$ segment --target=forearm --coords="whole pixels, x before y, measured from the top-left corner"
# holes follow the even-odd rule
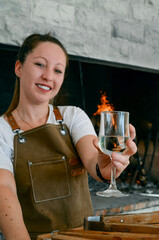
[[[15,193],[8,187],[1,185],[0,186],[0,228],[5,237],[6,240],[30,240],[30,238],[26,228],[23,220],[21,208],[17,197]]]
[[[97,175],[96,170],[96,165],[98,161],[98,150],[94,147],[93,143],[93,139],[96,139],[96,137],[91,135],[90,136],[84,137],[81,139],[79,141],[76,146],[76,148],[81,159],[86,169],[91,176],[92,177],[98,181],[101,181]],[[87,148],[86,149],[86,150],[83,149]]]
[[[86,162],[84,164],[85,167],[90,176],[94,178],[95,180],[100,181],[102,180],[97,176],[96,167],[97,162],[97,158],[95,156],[91,159],[90,159]]]
[[[94,154],[94,156],[91,156],[93,157],[87,160],[89,161],[85,162],[85,166],[89,174],[96,180],[101,182],[105,181],[110,180],[111,177],[110,172],[111,174],[110,160],[109,156],[104,156],[107,158],[104,163],[105,164],[101,163],[100,164],[99,157],[99,152],[98,154]],[[103,165],[105,165],[104,169],[105,169],[104,173],[101,172],[101,165],[103,168]]]

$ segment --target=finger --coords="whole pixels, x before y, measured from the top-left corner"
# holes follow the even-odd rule
[[[115,152],[111,154],[113,164],[119,169],[120,168],[120,164],[127,166],[128,166],[129,162],[129,157],[135,154],[137,150],[136,144],[130,139],[127,142],[128,150],[122,154],[116,153]]]
[[[121,157],[119,161],[118,159],[118,161],[114,159],[112,162],[113,164],[116,168],[116,177],[117,177],[122,173],[120,172],[124,172],[122,171],[127,168],[127,167],[130,163],[128,155],[126,158],[126,156],[122,156],[122,159]]]
[[[127,157],[129,157],[135,154],[137,150],[137,147],[135,143],[130,139],[128,139],[127,144],[127,151],[123,152],[123,154],[120,154],[116,152],[113,152],[111,156],[114,161],[115,159],[120,161],[120,159],[125,159],[125,155]]]
[[[133,140],[136,136],[136,131],[135,127],[131,124],[129,124],[129,125],[130,138]]]
[[[100,150],[98,142],[98,138],[94,138],[93,140],[93,144],[98,151],[98,152],[100,155],[104,153]]]
[[[136,136],[136,132],[135,127],[131,124],[129,124],[129,125],[130,138],[133,140]]]
[[[104,154],[100,149],[99,146],[98,142],[98,138],[94,139],[93,140],[93,144],[98,151],[99,156],[103,158],[103,155],[106,160],[110,160],[110,159],[109,155]]]
[[[119,173],[123,172],[124,169],[126,169],[130,162],[128,161],[127,160],[126,164],[122,164],[121,162],[114,161],[113,164],[116,168],[116,172]]]
[[[127,147],[128,147],[127,151],[124,152],[123,155],[131,156],[135,154],[137,151],[137,147],[135,143],[135,142],[130,139],[128,139],[127,143]]]
[[[123,165],[126,166],[129,164],[129,156],[124,155],[117,153],[112,153],[111,157],[112,155],[112,159],[113,165],[115,165],[118,169],[118,166],[121,166],[123,169]]]
[[[101,168],[102,166],[102,168],[108,165],[109,162],[110,164],[110,159],[109,155],[108,155],[104,153],[100,150],[98,142],[98,138],[94,139],[93,140],[93,144],[98,151],[98,157],[99,155],[98,162]]]
[[[97,136],[96,138],[93,139],[93,145],[98,149],[99,149],[98,140]]]

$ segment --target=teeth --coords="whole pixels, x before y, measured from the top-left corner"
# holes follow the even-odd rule
[[[38,84],[37,85],[37,86],[45,90],[50,90],[52,88]]]

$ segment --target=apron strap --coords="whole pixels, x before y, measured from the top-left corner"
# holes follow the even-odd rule
[[[12,113],[10,113],[6,115],[8,119],[8,121],[11,127],[13,132],[15,132],[15,131],[20,129],[16,122],[14,117],[13,117]]]
[[[63,124],[63,118],[60,112],[58,107],[56,106],[52,106],[54,107],[54,111],[53,109],[57,123],[59,123],[61,127],[60,129],[60,133],[63,135],[66,135],[67,133],[67,131]]]
[[[53,110],[55,115],[56,121],[59,122],[63,122],[63,118],[60,112],[58,107],[57,106],[53,106],[54,110]]]
[[[18,135],[19,141],[21,143],[25,143],[26,141],[26,139],[25,138],[21,136],[20,129],[16,122],[14,117],[13,117],[12,113],[9,113],[6,115],[8,119],[8,121],[12,129],[12,131]]]
[[[20,129],[16,122],[14,117],[13,117],[12,113],[9,113],[5,116],[7,116],[9,123],[13,131],[19,130]],[[63,122],[63,118],[60,112],[58,107],[56,106],[54,106],[54,110],[53,110],[55,115],[56,121],[59,122]]]

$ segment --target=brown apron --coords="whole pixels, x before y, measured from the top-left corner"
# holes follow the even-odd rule
[[[54,230],[62,230],[68,228],[72,228],[80,226],[84,223],[84,218],[93,214],[91,200],[89,192],[87,173],[82,164],[72,143],[68,128],[62,122],[62,117],[58,109],[56,107],[54,111],[57,121],[59,121],[59,125],[48,124],[20,133],[19,134],[19,129],[12,115],[8,116],[9,122],[12,127],[13,131],[17,133],[14,138],[14,171],[18,196],[22,209],[25,224],[32,238],[38,234],[50,232]]]

